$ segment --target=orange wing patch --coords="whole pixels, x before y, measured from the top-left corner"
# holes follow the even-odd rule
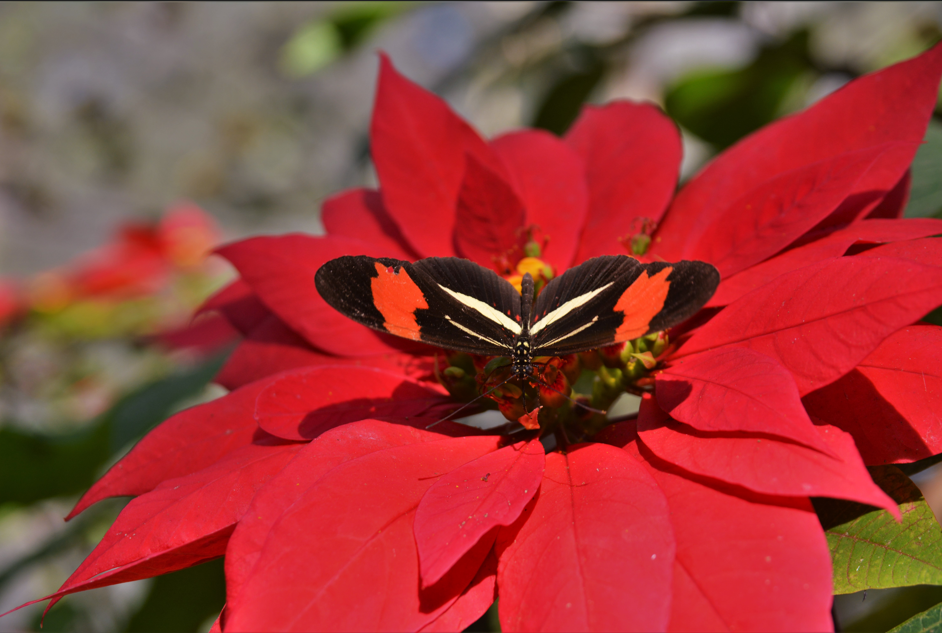
[[[421,340],[415,314],[416,309],[428,309],[428,304],[422,292],[403,267],[397,272],[377,261],[375,268],[379,276],[371,279],[371,288],[374,304],[385,320],[384,328],[392,334],[417,341]]]
[[[625,291],[619,299],[614,308],[624,314],[624,320],[622,324],[616,331],[615,341],[619,342],[634,339],[645,335],[648,331],[651,320],[662,310],[668,294],[670,283],[666,279],[672,271],[673,267],[667,267],[650,278],[645,270]]]

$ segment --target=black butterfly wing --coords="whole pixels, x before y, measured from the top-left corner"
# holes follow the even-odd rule
[[[315,275],[315,285],[322,298],[341,313],[362,324],[377,330],[449,349],[483,355],[506,355],[511,353],[515,334],[520,332],[520,295],[512,285],[493,272],[467,260],[455,258],[427,258],[414,263],[392,259],[361,256],[346,256],[327,262]]]
[[[712,296],[719,282],[719,272],[709,264],[693,261],[643,264],[628,256],[603,256],[590,259],[549,282],[537,299],[530,328],[535,356],[552,356],[570,354],[629,340],[676,325],[696,313]]]

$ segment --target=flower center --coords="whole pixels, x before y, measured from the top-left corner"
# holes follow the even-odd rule
[[[458,400],[467,402],[484,395],[483,400],[490,400],[507,420],[520,423],[529,430],[539,429],[541,435],[556,433],[577,442],[593,435],[611,422],[605,413],[624,392],[639,395],[653,388],[652,373],[669,347],[668,337],[661,331],[625,343],[562,357],[538,357],[533,360],[533,372],[527,380],[513,376],[513,360],[508,357],[488,357],[448,351],[436,361],[436,378]]]
[[[651,244],[653,231],[656,229],[657,224],[648,218],[635,218],[632,222],[632,233],[626,237],[618,238],[630,256],[642,256],[646,254]]]
[[[561,357],[539,357],[532,359],[532,372],[527,379],[515,374],[513,358],[478,356],[448,350],[436,360],[436,378],[458,401],[467,402],[480,398],[492,401],[507,420],[518,422],[529,430],[539,429],[541,435],[552,433],[578,441],[595,434],[611,422],[605,413],[624,392],[640,395],[653,387],[652,373],[658,365],[658,359],[669,349],[666,333],[657,332],[628,342]],[[512,266],[511,253],[495,258],[495,265],[501,275],[520,292],[524,275],[529,273],[534,281],[534,291],[537,296],[555,276],[554,268],[540,257],[547,242],[537,243],[530,228],[523,250],[524,256]],[[639,223],[636,233],[622,241],[629,250],[641,256],[646,251],[655,225],[646,219]]]

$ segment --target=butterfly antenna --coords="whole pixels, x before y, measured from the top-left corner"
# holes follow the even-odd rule
[[[530,377],[534,379],[541,385],[552,391],[561,395],[575,405],[591,412],[606,415],[608,411],[596,409],[575,400],[569,396],[558,390],[553,387],[539,378],[535,374]]]
[[[476,397],[464,405],[460,407],[443,418],[424,428],[427,430],[442,422],[446,421],[461,411],[467,408],[473,404],[478,400],[488,395],[501,387],[515,377],[512,373],[508,378],[484,393]]]

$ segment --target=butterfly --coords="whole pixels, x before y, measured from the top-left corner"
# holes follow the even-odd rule
[[[719,284],[719,272],[710,264],[697,261],[643,263],[624,255],[594,257],[551,280],[534,299],[534,280],[528,272],[523,278],[520,291],[494,272],[463,258],[426,258],[413,263],[387,258],[344,256],[325,263],[315,275],[316,290],[329,305],[351,319],[376,330],[447,349],[481,355],[511,357],[513,377],[525,380],[533,374],[533,358],[563,356],[627,341],[677,325],[697,312],[711,297]]]

